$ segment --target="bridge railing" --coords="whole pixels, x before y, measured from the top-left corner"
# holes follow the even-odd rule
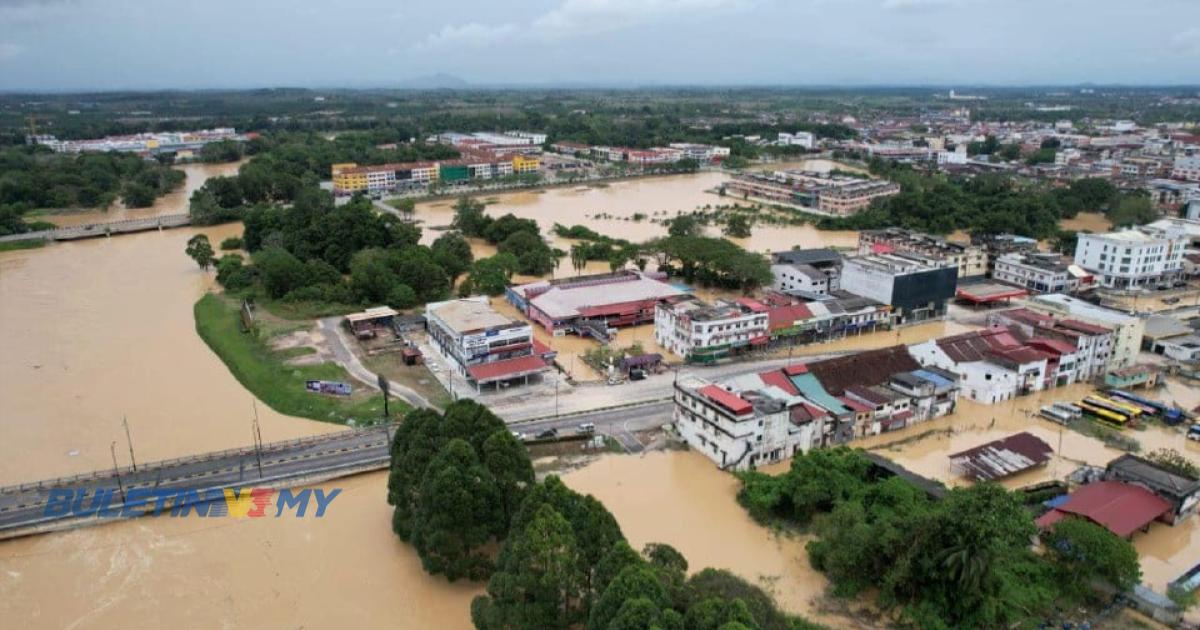
[[[333,442],[349,439],[359,435],[375,432],[387,434],[395,427],[393,423],[364,428],[303,437],[264,444],[259,452],[264,453],[273,453],[297,447],[327,442]],[[237,447],[228,449],[150,462],[140,465],[135,472],[132,466],[119,467],[115,469],[119,474],[125,475],[165,469],[180,465],[199,463],[236,455],[243,456],[255,453],[254,447]],[[0,495],[13,494],[68,485],[84,481],[90,481],[114,477],[114,468],[8,486],[0,487]]]

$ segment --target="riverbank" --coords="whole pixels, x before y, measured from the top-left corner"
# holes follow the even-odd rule
[[[28,249],[34,249],[44,247],[47,242],[45,238],[28,238],[4,242],[0,242],[0,252],[13,251]]]
[[[296,358],[295,352],[273,350],[266,341],[274,331],[268,326],[261,327],[257,333],[243,333],[240,327],[238,308],[225,299],[211,293],[201,298],[194,306],[195,328],[201,338],[224,363],[239,382],[258,398],[279,413],[322,421],[360,426],[378,421],[383,415],[383,401],[381,396],[354,381],[344,369],[332,363],[305,365],[288,364],[288,359]],[[341,381],[358,385],[354,394],[344,398],[307,392],[304,385],[307,380]],[[394,412],[402,413],[409,408],[399,401],[390,408]]]

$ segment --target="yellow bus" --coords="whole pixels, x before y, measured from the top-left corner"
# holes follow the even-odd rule
[[[1100,396],[1090,396],[1084,399],[1091,404],[1112,410],[1119,413],[1124,413],[1131,419],[1137,419],[1145,412],[1139,407],[1109,398]]]
[[[1124,426],[1128,421],[1128,416],[1101,407],[1090,404],[1084,400],[1077,404],[1086,414],[1098,419],[1121,426]]]

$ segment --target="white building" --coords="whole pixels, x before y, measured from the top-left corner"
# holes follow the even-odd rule
[[[779,132],[777,139],[777,144],[785,146],[800,146],[806,149],[812,149],[815,144],[815,137],[811,132],[798,131],[794,133]]]
[[[768,340],[769,322],[767,311],[755,312],[741,307],[733,303],[723,301],[710,305],[694,297],[689,296],[673,302],[661,302],[656,307],[654,324],[656,343],[686,360],[709,362],[756,345],[765,345]]]
[[[961,145],[954,151],[938,151],[937,156],[937,165],[941,167],[949,165],[963,165],[967,164],[968,158],[965,145]]]
[[[1079,275],[1072,272],[1069,265],[1065,264],[1059,255],[1051,253],[1031,253],[1013,252],[1001,255],[995,259],[992,278],[997,281],[1028,289],[1032,293],[1054,293],[1071,292],[1078,288],[1080,281]]]
[[[773,289],[791,295],[819,296],[828,294],[840,288],[841,256],[837,251],[825,248],[776,252],[772,257]]]
[[[1175,179],[1180,179],[1191,182],[1200,182],[1200,156],[1193,156],[1191,157],[1181,157],[1175,158],[1175,163],[1171,170],[1171,177]]]
[[[1118,289],[1151,288],[1177,281],[1182,274],[1182,259],[1188,238],[1184,233],[1159,229],[1147,229],[1143,227],[1099,234],[1079,233],[1074,259],[1077,265],[1094,274],[1101,285]]]
[[[1122,312],[1092,304],[1080,299],[1060,294],[1036,296],[1028,302],[1028,307],[1033,310],[1051,315],[1065,325],[1070,320],[1080,320],[1085,323],[1110,329],[1113,333],[1112,342],[1112,349],[1106,369],[1114,369],[1128,367],[1135,364],[1140,350],[1145,328],[1145,320]]]
[[[910,354],[923,365],[930,365],[959,375],[959,394],[976,401],[991,404],[1041,390],[1047,385],[1048,355],[1019,343],[1004,328],[992,328],[926,341],[909,347]]]
[[[1113,350],[1114,336],[1113,329],[1072,319],[1057,320],[1051,316],[1028,309],[1020,308],[988,314],[987,326],[1002,326],[1018,331],[1027,339],[1064,342],[1073,347],[1072,357],[1075,373],[1067,376],[1065,384],[1072,382],[1085,382],[1103,374],[1107,370]]]
[[[724,469],[744,469],[750,466],[774,463],[820,446],[826,423],[832,422],[832,416],[823,409],[777,387],[766,385],[758,380],[756,389],[740,393],[727,386],[710,383],[694,376],[688,376],[680,379],[675,388],[674,422],[682,438],[695,450],[703,454]]]
[[[517,130],[507,131],[504,135],[529,141],[529,144],[541,146],[547,141],[547,134],[533,132],[529,132]]]
[[[439,355],[446,359],[450,370],[474,383],[477,389],[486,384],[519,379],[547,371],[549,367],[543,358],[536,353],[531,324],[512,319],[493,310],[486,295],[426,304],[426,316],[430,343]]]

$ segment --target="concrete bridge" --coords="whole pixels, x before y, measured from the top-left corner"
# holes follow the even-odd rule
[[[191,221],[189,214],[174,214],[143,218],[70,226],[47,230],[0,236],[0,242],[41,239],[52,241],[74,240],[148,231],[175,228],[190,225]]]
[[[48,515],[46,507],[52,491],[58,489],[87,490],[88,506],[98,490],[114,491],[109,508],[115,512],[125,507],[125,496],[133,491],[175,495],[175,491],[197,490],[193,503],[210,503],[225,488],[287,488],[318,483],[339,477],[388,468],[390,440],[394,424],[265,444],[259,449],[246,447],[139,465],[136,469],[124,467],[0,488],[0,540],[22,536],[89,525],[116,519],[97,515],[81,516],[70,514],[59,516]],[[178,499],[165,501],[164,508],[174,507]]]

